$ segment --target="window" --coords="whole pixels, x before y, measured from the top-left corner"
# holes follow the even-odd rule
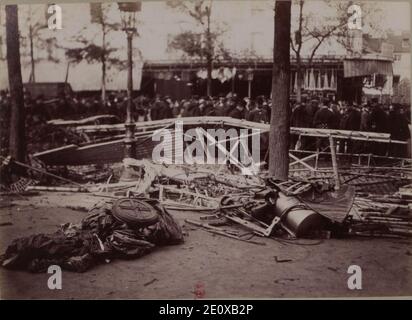
[[[394,54],[394,61],[400,61],[401,59],[401,55],[399,54]]]
[[[403,39],[402,42],[402,48],[409,48],[410,46],[410,41],[407,37],[406,39]]]

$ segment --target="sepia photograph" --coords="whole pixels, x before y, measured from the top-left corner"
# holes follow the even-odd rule
[[[158,299],[165,300],[155,315],[254,315],[253,299],[377,299],[385,297],[407,299],[412,296],[412,226],[411,69],[411,6],[409,1],[267,0],[200,0],[84,1],[0,0],[0,300],[79,300]],[[210,300],[235,299],[229,303],[203,304],[201,309],[182,305],[173,300]]]

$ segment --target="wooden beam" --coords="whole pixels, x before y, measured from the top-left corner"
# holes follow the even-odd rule
[[[341,184],[338,169],[338,165],[336,153],[336,149],[334,141],[334,139],[331,134],[329,137],[330,148],[331,152],[332,165],[335,178],[335,190],[339,190],[341,186]]]
[[[298,163],[304,166],[310,170],[313,171],[315,171],[315,168],[314,168],[303,161],[295,156],[293,154],[289,153],[289,156],[294,160],[296,161],[293,163]]]
[[[175,118],[151,121],[140,122],[136,122],[136,130],[145,129],[145,130],[159,128],[166,125],[173,126],[176,121],[182,121],[184,125],[224,125],[232,127],[237,127],[249,129],[260,129],[262,133],[269,131],[269,124],[253,122],[241,119],[236,119],[228,117],[191,117]],[[403,144],[407,144],[407,141],[391,140],[390,138],[390,134],[384,133],[357,131],[330,129],[304,128],[292,127],[290,128],[291,134],[295,134],[304,136],[323,137],[327,138],[330,134],[335,138],[353,140],[390,143]],[[78,132],[96,132],[125,131],[124,124],[116,124],[112,125],[99,125],[79,126],[74,129]]]

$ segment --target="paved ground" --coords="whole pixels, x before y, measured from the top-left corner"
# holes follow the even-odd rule
[[[63,290],[49,290],[47,286],[48,274],[33,274],[0,269],[0,294],[2,299],[12,298],[35,299],[43,298],[60,299],[139,298],[195,298],[195,288],[200,284],[204,286],[205,298],[254,298],[397,296],[412,295],[412,242],[407,240],[367,239],[324,240],[320,243],[312,240],[298,241],[293,244],[283,244],[271,239],[256,239],[266,243],[265,247],[226,238],[184,226],[187,233],[185,244],[161,248],[142,258],[130,261],[115,261],[109,264],[99,266],[83,274],[63,272]],[[3,252],[12,239],[36,233],[54,231],[58,225],[67,222],[77,222],[87,214],[80,209],[95,201],[83,195],[80,202],[77,195],[54,195],[12,199],[14,206],[4,206],[8,199],[3,198],[0,214],[0,224],[9,222],[13,224],[0,226],[0,251]],[[347,288],[347,268],[353,264],[359,265],[363,270],[362,290],[352,291]],[[196,218],[196,213],[180,213],[173,214],[183,224],[184,218]],[[285,262],[276,262],[280,260],[292,260]]]

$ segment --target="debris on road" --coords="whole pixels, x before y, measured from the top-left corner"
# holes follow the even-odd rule
[[[32,272],[45,272],[50,264],[56,264],[67,270],[78,272],[83,272],[88,270],[98,263],[118,258],[123,259],[138,258],[149,253],[159,246],[178,244],[184,241],[181,228],[164,208],[155,199],[133,199],[133,212],[129,211],[127,215],[123,213],[113,213],[124,204],[118,200],[114,203],[108,202],[102,202],[90,210],[89,215],[76,225],[66,224],[53,234],[38,234],[14,240],[0,259],[2,266],[9,269],[28,270]],[[148,209],[156,219],[146,219]]]
[[[159,280],[155,278],[149,281],[144,284],[145,287],[150,285]]]
[[[336,151],[329,153],[332,166],[319,165],[322,152],[301,155],[295,150],[290,151],[291,162],[290,178],[286,181],[276,181],[265,171],[253,172],[249,175],[238,174],[244,168],[223,164],[207,165],[161,164],[144,158],[138,159],[124,158],[122,164],[101,161],[92,165],[85,160],[78,163],[76,159],[68,161],[74,168],[50,160],[49,155],[58,155],[62,160],[64,152],[71,153],[75,149],[88,158],[87,147],[68,146],[49,152],[44,152],[34,158],[30,165],[20,163],[8,157],[2,158],[1,175],[13,172],[19,177],[13,188],[1,185],[8,192],[44,191],[86,193],[96,199],[105,199],[89,211],[89,215],[78,225],[66,225],[52,235],[35,235],[13,241],[1,259],[3,267],[15,269],[27,269],[35,272],[42,271],[53,261],[69,270],[81,272],[87,270],[97,263],[116,258],[137,258],[150,252],[157,246],[179,243],[184,240],[181,228],[167,211],[183,211],[193,214],[193,219],[185,219],[186,223],[213,234],[258,245],[266,245],[267,241],[255,241],[255,237],[283,239],[307,238],[326,239],[333,237],[366,236],[412,237],[411,161],[405,159],[390,166],[372,166],[370,156],[366,166],[361,164],[361,154],[358,165],[338,166]],[[300,130],[295,128],[300,135],[329,137],[331,150],[335,148],[331,134],[339,138],[351,138],[363,141],[369,137],[358,137],[342,132]],[[143,142],[147,142],[148,130],[164,127],[165,122],[145,123],[138,133]],[[133,178],[126,181],[121,180],[121,168],[131,169]],[[99,143],[99,147],[112,146],[110,141]],[[141,145],[147,154],[153,146]],[[39,159],[50,162],[48,168]],[[387,140],[386,135],[373,138]],[[277,258],[276,262],[288,262]]]
[[[197,212],[214,221],[203,224],[201,220],[197,221],[199,227],[213,233],[228,236],[243,241],[244,239],[219,228],[226,225],[237,225],[255,235],[265,237],[318,238],[324,236],[325,232],[331,237],[349,235],[378,235],[389,234],[411,236],[412,223],[409,219],[411,200],[406,198],[400,192],[381,197],[372,192],[368,193],[364,186],[376,186],[383,183],[388,183],[388,176],[384,174],[385,169],[368,169],[356,168],[351,171],[344,169],[340,171],[341,185],[338,191],[334,189],[335,174],[329,175],[333,170],[321,169],[314,171],[310,177],[304,174],[297,176],[295,172],[288,181],[275,181],[263,173],[258,176],[241,176],[211,167],[159,164],[148,160],[125,159],[124,165],[133,168],[136,174],[134,181],[122,182],[112,176],[105,183],[83,184],[77,183],[73,188],[66,185],[58,186],[26,186],[27,190],[81,191],[85,188],[95,196],[113,200],[125,197],[131,202],[140,197],[156,199],[168,210]],[[409,168],[386,168],[391,176],[390,182],[397,176],[396,184],[409,178]],[[395,211],[387,214],[391,217],[379,217],[393,207],[402,211],[402,216],[392,216]],[[370,184],[364,182],[367,177],[371,179]],[[363,181],[359,192],[359,178]]]

